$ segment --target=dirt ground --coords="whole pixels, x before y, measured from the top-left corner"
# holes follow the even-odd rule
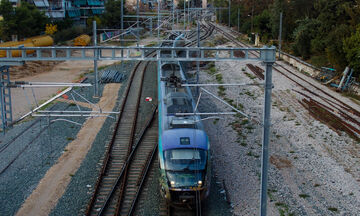
[[[54,166],[50,168],[30,196],[25,201],[20,209],[18,210],[17,215],[48,215],[57,203],[65,191],[67,186],[71,180],[71,176],[77,171],[106,119],[106,117],[90,118],[84,123],[75,140],[68,144],[65,151]],[[12,79],[12,81],[60,82],[74,82],[83,74],[93,70],[93,61],[66,61],[57,63],[36,62],[29,63],[30,66],[20,67],[15,70],[15,76],[19,79]],[[60,90],[56,88],[34,88],[33,90],[13,89],[12,92],[13,114],[15,119],[26,113],[38,103],[48,99]],[[112,111],[118,98],[117,94],[122,84],[106,84],[100,101],[95,105],[105,111]],[[115,63],[115,61],[108,60],[98,62],[98,67],[110,65]],[[152,42],[155,39],[147,39],[138,44],[145,45]],[[94,111],[97,109],[85,103],[77,102],[82,106],[90,108]],[[58,101],[72,103],[75,101],[60,98]],[[28,71],[21,72],[19,69],[33,68]],[[39,65],[39,70],[34,69],[33,65]]]
[[[47,71],[48,67],[46,65],[45,68],[39,66],[40,72],[34,72],[34,75],[27,75],[31,72],[23,71],[22,75],[17,74],[17,78],[14,79],[10,77],[12,81],[25,81],[48,82],[73,82],[77,80],[83,74],[93,70],[93,61],[64,61],[54,65],[51,70]],[[23,89],[21,88],[11,89],[12,98],[13,114],[13,119],[16,119],[28,112],[35,107],[36,103],[40,104],[63,88],[55,88],[53,87],[49,88],[33,88],[33,92],[30,88]],[[100,67],[113,64],[115,61],[99,61],[98,66]],[[10,67],[10,72],[12,69]]]
[[[61,197],[70,181],[72,175],[76,172],[91,146],[96,136],[106,119],[106,117],[96,117],[94,118],[90,118],[84,123],[75,140],[68,144],[64,153],[58,160],[56,164],[48,170],[46,174],[32,193],[26,200],[16,215],[48,215]],[[121,84],[105,84],[103,95],[97,105],[101,107],[104,110],[112,110],[115,106],[118,95],[117,94],[120,88]],[[96,109],[92,110],[96,112]]]

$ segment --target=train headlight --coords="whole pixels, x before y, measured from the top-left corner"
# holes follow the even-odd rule
[[[198,182],[198,185],[202,185],[202,181],[200,179]]]
[[[173,186],[175,185],[175,181],[171,181],[170,183],[172,187]]]

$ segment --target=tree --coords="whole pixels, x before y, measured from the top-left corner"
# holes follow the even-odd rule
[[[349,37],[343,40],[343,48],[346,55],[346,58],[349,63],[349,66],[354,69],[358,77],[360,73],[360,24],[359,24],[357,29],[355,33],[354,33]]]
[[[88,18],[86,22],[87,22],[87,26],[92,26],[93,21],[95,20],[96,22],[97,29],[98,28],[102,26],[102,22],[100,18],[98,16],[94,16],[89,18]]]
[[[260,37],[265,39],[266,40],[270,37],[271,33],[270,13],[268,10],[264,10],[261,14],[256,16],[254,19],[254,27],[256,32],[259,33],[260,33]]]
[[[2,40],[9,40],[12,35],[18,35],[19,38],[29,37],[31,36],[38,35],[45,30],[46,24],[50,22],[43,12],[41,12],[33,5],[23,2],[20,7],[12,8],[11,3],[7,0],[5,0],[0,2],[0,12],[3,16],[4,19],[1,21],[0,25],[3,31],[1,37]]]
[[[316,30],[320,24],[318,20],[314,19],[304,18],[306,19],[300,20],[298,22],[298,26],[295,30],[293,34],[294,41],[293,50],[295,54],[295,55],[299,55],[306,59],[310,57],[311,53],[311,42],[316,36],[317,30]]]
[[[11,29],[15,28],[16,25],[14,17],[15,17],[15,10],[12,6],[12,4],[8,1],[10,0],[5,0],[0,2],[0,13],[3,17],[3,19],[0,23],[1,35],[0,34],[1,40],[2,40],[6,41],[11,39],[11,35],[9,34],[11,31]]]
[[[108,0],[105,4],[105,12],[102,16],[102,22],[105,26],[109,27],[120,28],[121,26],[121,17],[123,14],[121,14],[121,1],[112,0]],[[123,9],[125,14],[127,14],[125,6],[125,1],[122,3],[124,4],[124,8]]]
[[[348,26],[344,24],[340,24],[342,25],[337,26],[334,30],[330,32],[325,40],[326,46],[325,51],[328,59],[331,65],[339,72],[344,70],[344,68],[348,65],[348,61],[347,61],[345,52],[343,48],[343,41],[352,34]]]

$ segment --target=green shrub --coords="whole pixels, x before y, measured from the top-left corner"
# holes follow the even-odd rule
[[[54,40],[56,44],[59,43],[74,39],[76,37],[82,34],[88,34],[90,33],[90,29],[88,32],[85,27],[76,26],[75,28],[75,26],[67,29],[65,29],[55,33],[54,38]]]

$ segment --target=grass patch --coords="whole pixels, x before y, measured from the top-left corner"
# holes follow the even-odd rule
[[[253,130],[255,128],[251,125],[247,125],[245,128],[249,130]]]
[[[216,67],[214,66],[209,69],[209,74],[214,75],[216,72]]]
[[[269,198],[270,202],[274,201],[274,197],[273,193],[274,193],[278,191],[275,189],[268,189],[267,193]]]
[[[259,158],[260,156],[253,153],[251,152],[253,151],[249,151],[246,155],[248,156],[252,156],[256,158]]]
[[[144,47],[152,47],[158,44],[156,43],[158,42],[153,42],[155,41],[151,42]]]
[[[249,120],[248,119],[244,119],[241,121],[241,125],[245,125],[249,123]]]
[[[285,207],[287,205],[284,203],[280,202],[276,202],[275,205],[276,206],[278,207],[279,206]]]
[[[245,94],[251,97],[254,97],[254,94],[249,91],[246,91]]]
[[[44,106],[39,109],[39,110],[43,111],[41,110],[45,110],[50,107],[56,103],[58,102],[54,101],[52,102],[51,102],[48,104]],[[42,101],[39,101],[38,105],[39,103],[39,105],[44,103],[48,100],[40,100]]]
[[[223,79],[222,74],[217,74],[216,76],[215,74],[215,79],[216,79],[218,83],[223,83]]]
[[[218,95],[224,97],[226,95],[225,91],[225,87],[221,86],[219,86],[218,89]]]
[[[253,156],[253,153],[250,151],[245,155],[249,156]]]
[[[73,137],[67,137],[66,140],[71,141],[75,140],[74,139]]]
[[[214,41],[216,42],[214,42],[216,47],[216,45],[221,45],[226,43],[228,41],[225,37],[221,36],[217,36]]]
[[[304,198],[304,199],[310,197],[308,194],[299,194],[299,197]]]
[[[245,72],[245,75],[251,79],[252,79],[252,80],[256,78],[257,77],[253,75]]]
[[[343,95],[352,99],[357,100],[355,102],[359,103],[360,101],[360,96],[351,92],[345,92],[347,93],[343,93]]]
[[[339,210],[335,207],[328,207],[328,210],[335,212],[337,212]]]

